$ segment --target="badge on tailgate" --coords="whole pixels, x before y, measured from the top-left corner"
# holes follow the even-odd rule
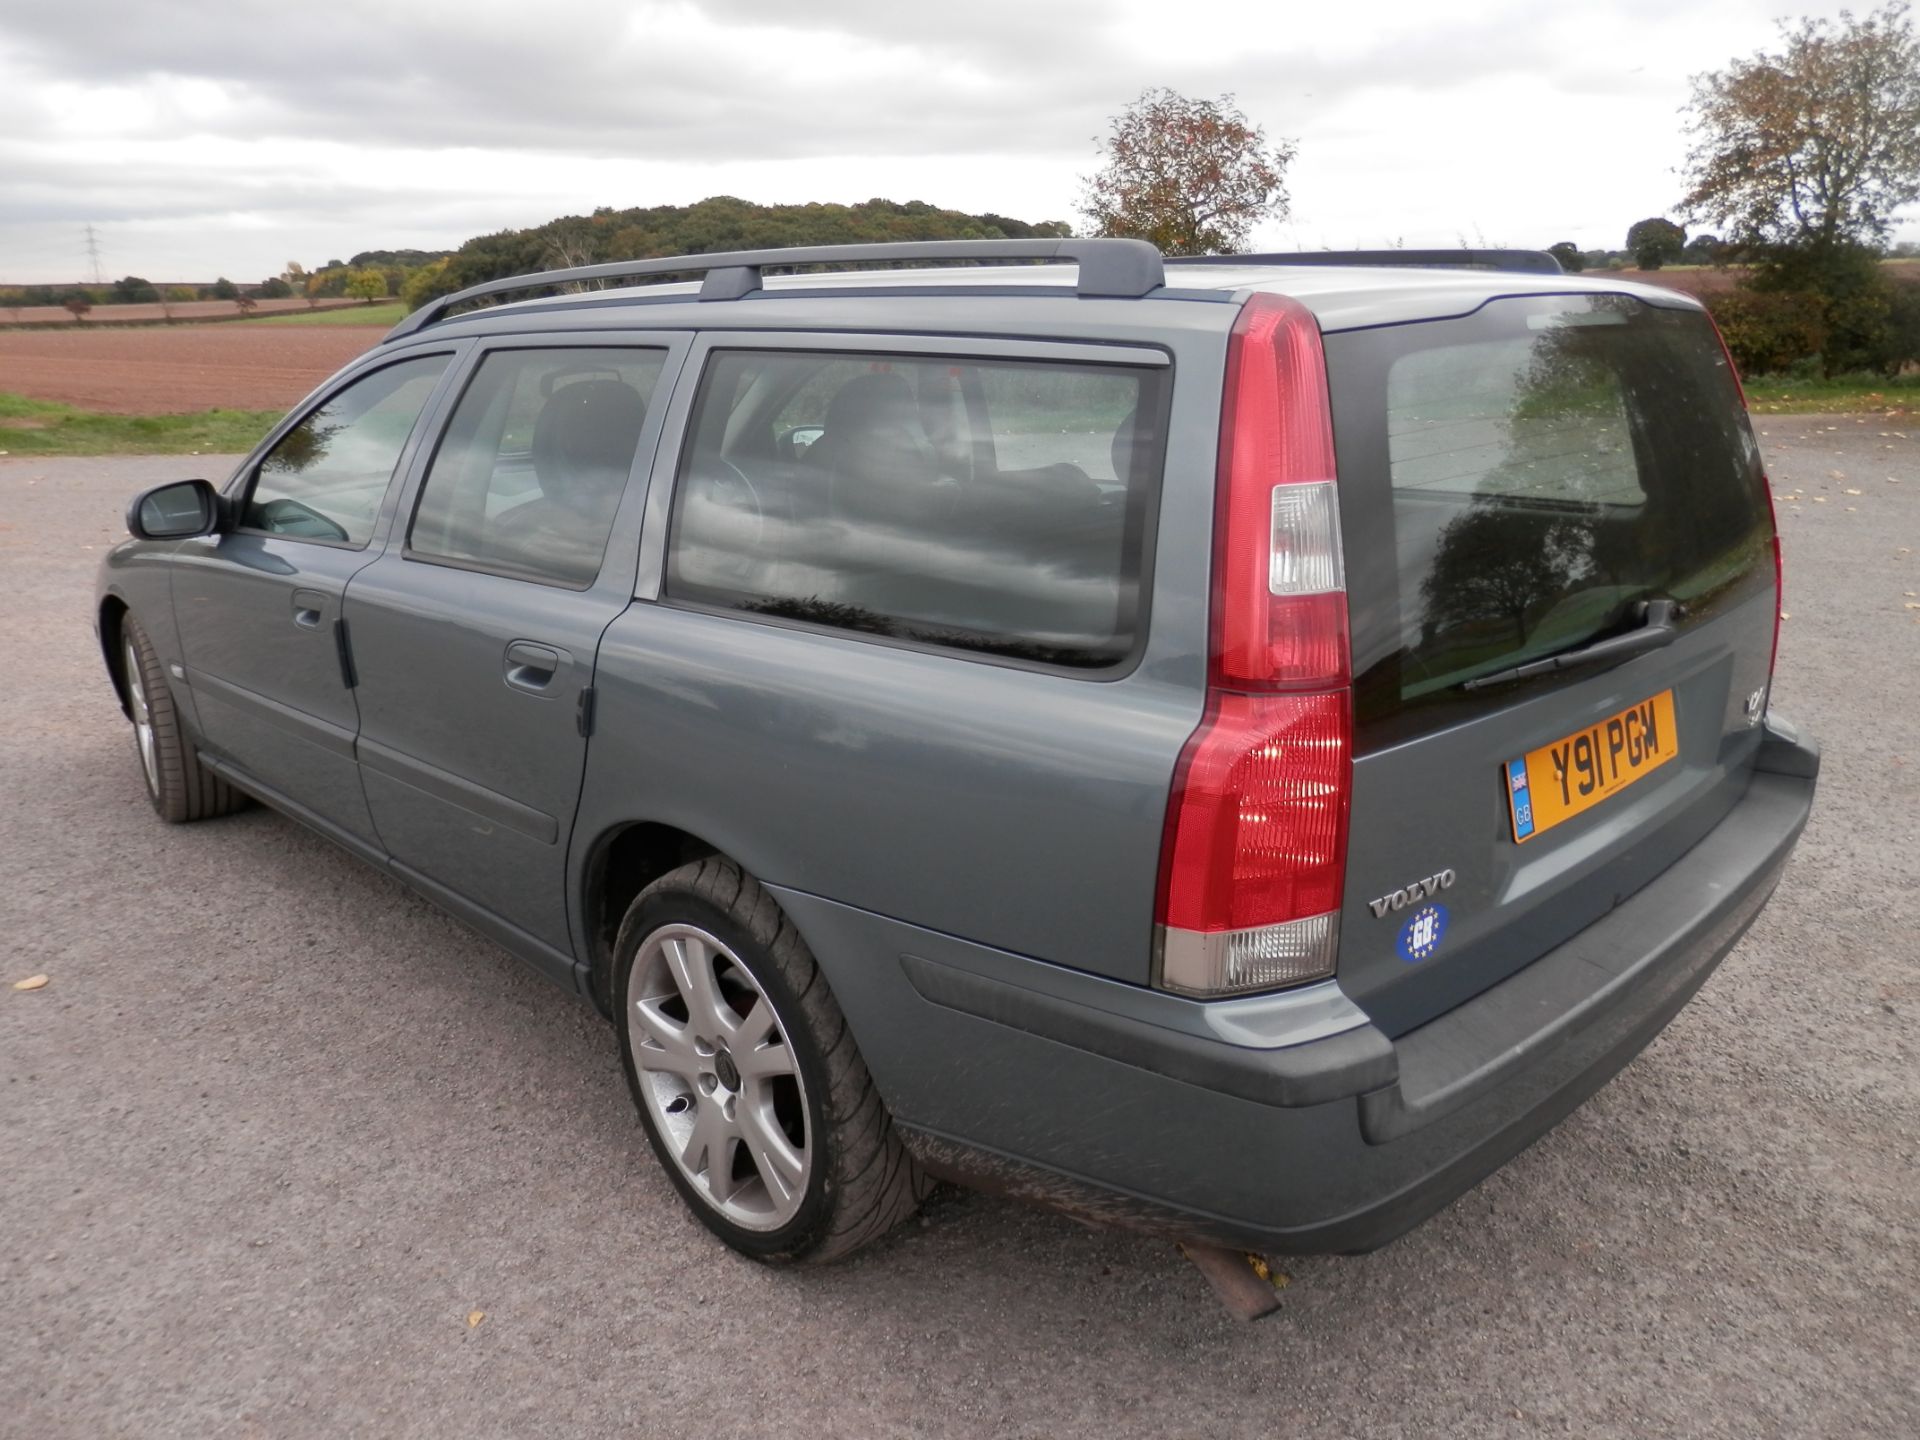
[[[1672,690],[1667,690],[1586,728],[1506,763],[1507,787],[1514,837],[1520,844],[1618,793],[1679,754]]]

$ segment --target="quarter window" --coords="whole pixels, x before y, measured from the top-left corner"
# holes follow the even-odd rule
[[[444,354],[402,361],[359,379],[335,394],[286,433],[260,462],[242,519],[245,528],[296,538],[362,546],[368,542],[399,456],[426,402],[450,359]]]
[[[633,348],[504,349],[487,354],[458,404],[426,477],[409,537],[408,555],[577,588],[591,585],[600,567],[614,518],[634,462],[666,352]]]
[[[1131,652],[1138,629],[1146,523],[1158,474],[1163,372],[1131,367],[869,355],[723,352],[715,356],[702,380],[670,538],[668,593],[676,599],[913,642],[1075,667],[1111,666]]]

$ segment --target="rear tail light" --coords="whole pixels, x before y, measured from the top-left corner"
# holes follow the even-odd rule
[[[1256,295],[1242,309],[1229,344],[1217,493],[1210,694],[1205,716],[1181,755],[1170,802],[1161,866],[1155,973],[1160,986],[1196,996],[1242,993],[1326,978],[1335,970],[1351,784],[1351,716],[1348,623],[1324,354],[1318,325],[1303,306],[1278,296]]]
[[[1784,608],[1784,571],[1777,516],[1770,481],[1763,471],[1760,484],[1766,501],[1770,524],[1772,557],[1775,573],[1775,591],[1772,644],[1768,672],[1767,692],[1770,698],[1771,684],[1776,666],[1781,619]],[[1708,321],[1720,345],[1743,411],[1749,408],[1739,373],[1723,333],[1709,314]]]

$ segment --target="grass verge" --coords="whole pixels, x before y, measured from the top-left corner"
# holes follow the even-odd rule
[[[1889,379],[1881,376],[1842,376],[1829,379],[1765,376],[1744,378],[1744,387],[1751,411],[1756,414],[1849,413],[1910,413],[1920,408],[1920,375],[1903,375]]]
[[[0,453],[9,456],[48,455],[178,454],[199,453],[233,454],[248,451],[281,416],[283,411],[244,411],[216,409],[184,415],[130,416],[92,412],[57,403],[0,392]]]
[[[377,326],[390,328],[409,312],[404,303],[395,301],[372,305],[359,305],[321,310],[289,311],[254,317],[252,323],[266,325]]]

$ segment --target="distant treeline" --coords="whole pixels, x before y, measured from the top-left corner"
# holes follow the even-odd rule
[[[1064,221],[1027,222],[994,213],[970,214],[923,203],[874,199],[855,205],[824,204],[762,205],[731,197],[714,197],[689,205],[599,209],[587,216],[566,216],[529,229],[508,230],[470,240],[450,255],[413,271],[401,292],[410,308],[475,283],[543,270],[620,260],[757,248],[917,240],[1067,237],[1073,228]]]
[[[346,297],[370,300],[400,293],[408,278],[422,267],[444,259],[450,252],[405,249],[360,252],[348,260],[332,260],[313,272],[292,261],[283,272],[256,283],[236,282],[223,276],[211,283],[156,282],[131,274],[108,284],[0,285],[0,310],[40,306],[91,307],[125,304],[169,304],[187,302],[303,298],[310,300]]]

